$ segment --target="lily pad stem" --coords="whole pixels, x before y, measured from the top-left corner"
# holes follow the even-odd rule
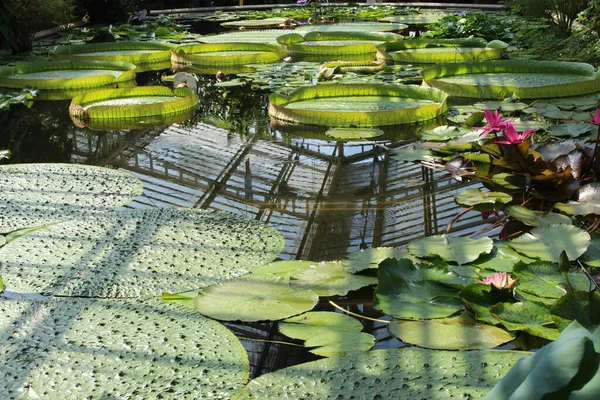
[[[474,206],[472,206],[462,211],[455,216],[448,224],[446,230],[446,234],[449,233],[454,222],[456,222],[460,217],[473,210],[474,208]]]
[[[592,170],[594,167],[594,163],[597,157],[598,146],[600,139],[600,124],[598,127],[597,137],[595,143],[594,149],[591,162]]]
[[[352,312],[343,308],[332,301],[328,302],[334,307],[338,309],[347,314],[351,315],[355,317],[372,321],[377,322],[388,324],[391,322],[389,321],[372,318]]]

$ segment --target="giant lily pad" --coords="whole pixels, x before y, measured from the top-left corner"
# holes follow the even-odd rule
[[[500,328],[488,325],[478,324],[468,313],[455,317],[423,321],[393,320],[388,327],[390,333],[404,342],[422,347],[434,349],[459,350],[487,349],[496,347],[513,339],[514,335]]]
[[[388,59],[392,59],[399,62],[418,63],[448,63],[489,60],[501,58],[506,49],[487,47],[485,40],[474,38],[460,39],[419,39],[405,40],[386,43],[378,46],[378,56]]]
[[[142,193],[142,182],[132,175],[119,171],[100,167],[66,164],[17,164],[0,166],[0,211],[0,232],[5,233],[23,228],[39,226],[73,217],[84,217],[113,210],[131,200]]]
[[[490,311],[509,331],[524,331],[532,335],[552,340],[556,339],[559,333],[554,324],[551,313],[546,307],[532,301],[512,303],[500,303],[493,306]]]
[[[246,274],[256,267],[271,261],[279,254],[285,244],[281,235],[274,229],[245,217],[225,212],[190,209],[142,209],[122,211],[80,219],[74,219],[42,229],[21,237],[0,249],[2,262],[0,270],[10,291],[33,293],[45,292],[60,295],[98,297],[131,297],[160,295],[163,291],[177,293],[208,286],[220,281]]]
[[[435,66],[422,71],[424,81],[429,85],[443,90],[452,95],[457,97],[502,99],[512,96],[522,99],[575,96],[600,91],[600,76],[596,71],[594,67],[588,64],[550,61],[512,60],[508,61],[487,61]]]
[[[486,254],[490,253],[493,247],[493,243],[492,239],[486,237],[477,239],[444,235],[436,235],[414,240],[409,243],[408,248],[411,253],[418,257],[440,257],[442,260],[455,262],[460,265],[474,261],[482,254]]]
[[[233,400],[249,399],[266,400],[289,398],[298,398],[339,399],[359,396],[366,399],[419,399],[423,398],[442,400],[465,397],[483,398],[494,384],[520,359],[531,354],[524,352],[492,351],[477,350],[465,352],[445,351],[441,350],[435,351],[413,348],[403,348],[390,350],[379,350],[320,360],[278,370],[253,380]]]
[[[293,33],[281,36],[277,39],[279,43],[286,46],[288,53],[294,55],[298,54],[305,55],[321,55],[329,57],[336,57],[350,55],[370,55],[374,57],[376,53],[376,45],[389,41],[400,40],[402,36],[391,33],[362,31],[360,32],[332,31],[334,32],[315,31],[307,33],[303,36],[298,33]]]
[[[348,272],[343,266],[342,262],[323,262],[311,265],[307,268],[300,271],[291,276],[290,285],[293,289],[302,290],[309,290],[314,292],[320,296],[325,296],[344,295],[353,290],[357,290],[363,287],[377,284],[376,278],[366,276],[354,275]]]
[[[196,40],[203,43],[234,43],[238,42],[251,43],[264,43],[276,45],[277,43],[277,37],[282,36],[282,31],[274,29],[257,29],[255,30],[246,30],[238,32],[237,31],[231,32],[227,32],[215,35],[208,35],[197,38]]]
[[[160,398],[166,394],[181,398],[209,399],[228,398],[247,381],[249,373],[248,359],[245,349],[232,333],[222,325],[191,310],[177,309],[159,300],[144,301],[132,300],[115,301],[80,299],[64,299],[38,302],[9,300],[0,301],[2,350],[0,356],[3,377],[0,381],[0,389],[3,398],[54,398],[58,395],[64,399],[103,398]]]
[[[231,29],[266,29],[279,27],[285,23],[286,19],[279,17],[274,18],[258,19],[246,20],[230,21],[221,23],[221,26]],[[247,33],[248,37],[252,35]]]
[[[349,23],[327,24],[312,24],[299,26],[293,31],[298,32],[350,32],[354,33],[359,32],[399,32],[409,27],[405,24],[401,23],[388,23],[366,22],[361,22],[357,23]]]
[[[336,356],[341,356],[356,352],[361,352],[369,350],[374,344],[375,339],[372,335],[361,332],[362,328],[362,324],[357,320],[349,316],[343,314],[331,312],[308,312],[301,315],[287,319],[279,323],[279,328],[280,332],[289,337],[304,340],[305,347],[317,347],[309,351],[315,354],[327,357]]]
[[[228,281],[212,286],[201,291],[195,301],[196,308],[200,313],[215,319],[227,321],[243,321],[248,322],[268,320],[277,320],[287,318],[310,310],[318,303],[318,296],[314,292],[306,290],[295,290],[290,287],[288,281],[285,277],[266,277],[249,275],[249,276]]]
[[[179,64],[225,67],[235,65],[270,63],[276,62],[282,59],[285,52],[282,46],[265,43],[204,43],[200,44],[183,45],[176,48],[172,51],[171,58],[172,63]]]
[[[566,251],[569,260],[575,260],[585,252],[590,242],[590,235],[585,231],[572,225],[562,224],[554,224],[533,228],[530,233],[526,233],[517,238],[510,241],[509,245],[518,252],[532,258],[537,258],[547,261],[558,262],[560,254],[563,250]]]
[[[410,85],[403,86],[380,84],[329,84],[301,87],[293,90],[287,95],[273,93],[269,98],[270,104],[269,115],[273,118],[293,123],[345,127],[371,127],[413,123],[433,119],[446,111],[446,94],[436,90]]]

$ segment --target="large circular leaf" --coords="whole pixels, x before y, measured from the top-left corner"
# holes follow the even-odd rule
[[[191,209],[146,209],[120,211],[106,215],[72,220],[35,231],[12,242],[0,249],[0,257],[3,261],[0,270],[10,291],[34,293],[45,292],[57,295],[99,297],[120,297],[157,296],[164,292],[177,293],[208,286],[220,281],[248,273],[255,267],[272,261],[283,249],[284,241],[279,232],[259,222],[232,213]]]
[[[237,338],[224,326],[193,311],[173,307],[158,300],[118,300],[63,299],[39,302],[8,300],[0,301],[0,321],[2,348],[0,355],[3,376],[0,380],[0,390],[3,398],[56,398],[77,400],[86,398],[109,399],[139,398],[156,399],[163,397],[205,399],[227,399],[247,381],[249,373],[248,357],[245,350]]]
[[[113,210],[123,205],[142,193],[142,182],[132,175],[116,170],[98,167],[69,164],[16,164],[0,166],[0,231],[4,233],[23,228],[38,226],[75,217],[84,217]]]
[[[486,237],[477,239],[444,235],[435,235],[412,241],[408,246],[409,251],[414,255],[418,257],[433,257],[437,256],[446,261],[452,261],[461,265],[475,260],[482,254],[489,254],[493,247],[493,243],[492,239]]]
[[[491,351],[478,350],[465,352],[424,350],[415,348],[403,348],[390,350],[379,350],[320,360],[278,370],[253,380],[233,399],[238,400],[247,399],[266,400],[290,398],[297,399],[338,399],[355,398],[390,400],[395,399],[414,399],[483,398],[495,383],[520,359],[531,355],[525,352]]]
[[[522,206],[517,205],[513,205],[506,208],[505,211],[512,217],[520,221],[529,226],[536,226],[558,224],[571,224],[572,222],[569,217],[562,214],[532,210]]]
[[[248,322],[284,319],[310,310],[318,303],[318,297],[314,292],[306,290],[297,291],[290,287],[285,277],[267,277],[250,275],[246,277],[228,281],[215,285],[201,291],[195,301],[196,308],[200,313],[215,319],[227,321],[243,321]]]
[[[300,271],[291,276],[290,283],[291,287],[298,290],[310,290],[321,296],[325,296],[344,295],[353,290],[357,290],[363,287],[377,284],[376,278],[366,276],[354,275],[345,270],[341,262],[323,262],[311,265],[307,268]]]
[[[554,224],[533,228],[530,233],[526,233],[517,238],[510,241],[509,245],[518,252],[522,253],[531,258],[537,258],[547,261],[558,262],[560,253],[564,250],[570,260],[575,260],[585,252],[589,245],[590,241],[590,235],[585,231],[572,225],[560,224]]]

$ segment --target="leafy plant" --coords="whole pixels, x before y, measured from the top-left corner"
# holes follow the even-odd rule
[[[436,23],[428,25],[428,31],[421,34],[422,38],[439,38],[443,37],[452,38],[465,38],[473,36],[483,38],[489,41],[499,39],[510,43],[514,36],[514,21],[510,18],[497,16],[492,14],[479,12],[462,12],[460,13],[446,16],[442,18]]]

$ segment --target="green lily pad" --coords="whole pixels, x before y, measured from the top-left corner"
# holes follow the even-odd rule
[[[374,307],[388,314],[401,319],[422,319],[441,318],[449,316],[463,310],[463,304],[456,290],[436,282],[426,281],[417,281],[411,282],[404,279],[393,263],[382,263],[378,270],[378,285],[375,291]],[[404,262],[411,262],[405,259]]]
[[[494,242],[494,246],[490,254],[485,254],[471,263],[480,268],[500,272],[512,272],[515,265],[520,262],[527,263],[533,262],[534,260],[520,254],[509,247],[508,242],[499,240]]]
[[[142,182],[132,175],[113,169],[73,164],[16,164],[0,166],[0,210],[0,232],[5,233],[18,229],[38,226],[75,217],[87,217],[94,214],[105,213],[125,204],[142,193]]]
[[[346,256],[346,260],[342,261],[343,266],[348,272],[353,273],[359,272],[368,269],[378,268],[379,264],[388,258],[401,258],[405,252],[405,250],[391,247],[378,247],[374,248],[364,249],[357,252],[351,253]]]
[[[408,282],[433,281],[457,288],[461,288],[478,280],[479,276],[477,269],[471,266],[459,266],[446,264],[442,266],[430,266],[420,265],[409,259],[403,258],[399,259],[387,259],[379,265],[384,265],[388,268],[393,269],[395,274]]]
[[[426,130],[420,129],[419,134],[422,140],[431,141],[446,141],[455,138],[461,137],[465,134],[457,128],[453,126],[443,125],[445,126],[439,126],[431,130]]]
[[[394,149],[389,152],[390,158],[399,161],[434,161],[435,159],[430,150],[425,148],[409,147],[403,147]]]
[[[297,399],[340,399],[352,396],[368,399],[433,399],[444,400],[450,398],[483,398],[489,390],[518,360],[531,354],[524,352],[478,350],[461,352],[439,350],[435,351],[415,348],[402,348],[389,350],[378,350],[341,357],[329,358],[281,369],[261,376],[251,381],[233,400],[249,399],[266,400],[290,398]]]
[[[290,279],[290,285],[293,289],[300,290],[307,290],[312,291],[320,296],[326,297],[337,295],[344,295],[353,290],[357,290],[366,286],[375,285],[377,282],[376,278],[367,276],[353,275],[346,270],[341,262],[323,262],[313,265],[292,275]]]
[[[389,324],[388,329],[391,334],[404,342],[421,347],[433,349],[458,350],[488,349],[496,347],[513,339],[514,335],[498,327],[477,323],[467,312],[459,316],[440,319],[420,321],[394,320]]]
[[[505,211],[507,213],[512,217],[520,221],[529,226],[539,226],[557,224],[573,224],[569,217],[562,214],[532,210],[518,205],[513,205],[506,208]]]
[[[326,135],[335,139],[340,140],[356,140],[369,139],[381,136],[384,134],[384,131],[380,129],[368,128],[331,128],[325,132]]]
[[[490,310],[507,329],[511,331],[524,331],[532,335],[552,340],[556,339],[559,333],[557,329],[553,327],[554,323],[550,311],[545,307],[534,302],[528,301],[529,302],[506,303],[500,303],[493,306]]]
[[[196,309],[201,313],[215,319],[227,321],[240,321],[249,322],[284,319],[310,310],[318,303],[318,295],[311,291],[305,290],[298,291],[291,288],[288,283],[288,279],[284,277],[273,277],[253,276],[249,275],[245,277],[223,282],[200,291],[195,300]]]
[[[450,261],[455,262],[460,265],[474,261],[482,254],[489,254],[493,246],[493,241],[487,237],[475,239],[463,237],[456,237],[445,235],[436,235],[415,240],[409,243],[408,248],[411,253],[418,257],[433,257],[437,256],[446,261]]]
[[[573,201],[570,201],[566,203],[555,203],[553,207],[570,215],[581,216],[585,216],[591,214],[600,215],[600,204],[596,203],[585,203]]]
[[[501,173],[492,175],[492,181],[496,184],[500,185],[507,189],[521,189],[525,187],[526,181],[524,175],[505,173]]]
[[[277,277],[284,277],[288,279],[293,275],[308,268],[316,263],[311,261],[289,260],[278,261],[260,266],[252,270],[251,275],[254,276]]]
[[[474,188],[470,188],[462,191],[455,196],[455,200],[458,204],[469,207],[473,206],[484,205],[505,204],[512,201],[512,196],[503,192],[489,192]]]
[[[557,264],[545,262],[535,262],[518,269],[515,273],[519,280],[517,288],[517,292],[526,292],[538,297],[558,299],[566,294],[567,283]],[[576,289],[587,291],[590,289],[590,283],[588,278],[582,274],[573,272],[569,274],[569,281]]]
[[[592,235],[590,244],[588,248],[585,253],[581,256],[581,260],[586,264],[593,267],[600,267],[600,236],[596,234]]]
[[[63,399],[104,398],[132,398],[157,399],[168,395],[178,398],[211,399],[229,397],[246,383],[249,375],[249,365],[246,351],[239,341],[226,327],[191,310],[177,309],[156,299],[143,301],[135,300],[118,300],[63,299],[50,301],[0,300],[2,347],[0,359],[3,369],[0,389],[3,398],[54,398],[58,395]]]
[[[555,304],[550,307],[550,312],[554,315],[559,317],[568,324],[575,320],[587,328],[597,328],[600,324],[600,293],[596,292],[576,291],[568,293],[559,299]]]
[[[50,293],[63,296],[116,297],[158,296],[163,292],[177,293],[208,286],[217,282],[249,273],[253,268],[269,262],[279,255],[284,245],[284,240],[276,230],[262,223],[242,216],[220,211],[204,211],[196,209],[162,209],[120,210],[103,216],[91,216],[84,220],[75,219],[32,232],[0,248],[0,257],[3,261],[0,270],[10,291],[30,293]]]
[[[497,290],[493,290],[491,285],[476,283],[467,286],[461,290],[460,295],[464,302],[467,309],[471,311],[477,320],[490,325],[497,325],[501,323],[490,312],[491,307],[501,302],[510,300],[513,296],[505,291]]]
[[[585,252],[590,242],[590,235],[585,231],[572,225],[562,224],[554,224],[533,228],[530,233],[526,233],[519,237],[510,241],[508,245],[520,253],[532,258],[537,258],[546,261],[558,262],[560,253],[564,250],[567,254],[569,260],[575,260]]]
[[[289,337],[297,339],[304,340],[306,347],[317,347],[309,352],[326,357],[339,356],[343,356],[351,353],[368,351],[374,344],[375,339],[372,335],[361,332],[363,326],[358,320],[343,314],[332,312],[308,312],[301,315],[287,319],[279,323],[279,328],[280,332]]]
[[[564,123],[566,124],[555,125],[547,129],[548,134],[554,136],[565,137],[563,136],[574,137],[578,137],[582,135],[588,134],[594,130],[594,125],[590,124],[582,123]]]

